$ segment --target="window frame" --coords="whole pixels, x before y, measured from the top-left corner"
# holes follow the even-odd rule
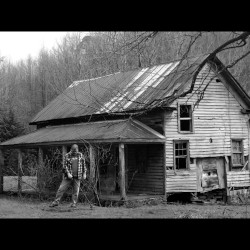
[[[191,103],[178,103],[178,108],[177,106],[178,113],[177,111],[178,127],[178,132],[181,133],[185,134],[190,133],[194,133],[194,121],[193,108],[193,104]],[[184,105],[185,106],[191,106],[191,116],[188,118],[181,118],[180,115],[180,107]],[[191,122],[190,131],[181,131],[181,121],[183,120],[189,120]]]
[[[189,140],[173,140],[173,158],[174,164],[173,164],[175,172],[176,171],[185,171],[190,170],[190,161],[189,144]],[[186,158],[186,168],[184,169],[177,169],[176,166],[176,158],[183,158],[185,157],[176,156],[176,152],[174,151],[176,151],[175,146],[177,143],[187,143],[187,149],[186,147],[187,153],[187,154],[185,158]]]
[[[243,139],[241,138],[231,138],[231,170],[236,170],[238,168],[243,167],[245,163],[244,154],[244,148]],[[234,164],[233,161],[233,154],[241,154],[241,156],[242,164]],[[240,144],[241,152],[234,152],[233,149],[233,141],[237,141],[241,143]]]

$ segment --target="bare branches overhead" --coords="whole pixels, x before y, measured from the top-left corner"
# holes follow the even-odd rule
[[[189,92],[192,91],[193,84],[202,67],[215,55],[224,63],[225,69],[230,71],[242,85],[245,90],[250,92],[249,76],[250,74],[250,60],[248,56],[250,54],[249,35],[248,31],[240,32],[236,31],[228,32],[161,32],[157,31],[119,32],[80,32],[65,36],[52,50],[41,49],[38,59],[31,58],[21,61],[15,65],[3,60],[0,65],[0,91],[1,103],[12,108],[20,121],[24,124],[28,124],[32,117],[68,87],[74,81],[78,81],[86,79],[99,77],[117,72],[137,69],[174,61],[175,60],[181,60],[177,68],[181,71],[181,66],[187,58],[203,54],[209,54],[205,61],[193,69],[193,73],[192,84]],[[84,105],[78,102],[77,94],[75,102],[84,109]],[[158,100],[158,106],[165,100]],[[94,96],[95,102],[100,102]],[[177,78],[176,83],[181,79]],[[88,88],[92,88],[90,84]],[[90,89],[90,93],[94,92]]]

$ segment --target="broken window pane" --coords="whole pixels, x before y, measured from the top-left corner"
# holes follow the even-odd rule
[[[190,105],[180,105],[179,108],[179,127],[180,125],[179,130],[185,132],[192,132],[192,106]]]
[[[243,149],[242,140],[232,140],[232,166],[235,167],[239,166],[240,165],[242,166],[244,164],[243,159]]]
[[[231,142],[233,143],[233,152],[241,152],[241,142],[239,141],[235,141]]]
[[[233,154],[232,157],[232,161],[234,165],[238,164],[242,164],[242,155],[240,154]]]
[[[180,105],[180,117],[182,118],[186,118],[191,117],[191,105]]]
[[[186,158],[176,158],[176,169],[186,169]]]
[[[183,131],[191,131],[191,120],[181,120],[180,123],[180,130]]]
[[[188,143],[186,142],[180,141],[182,142],[175,142],[174,149],[175,147],[175,155],[174,153],[175,159],[175,168],[178,169],[187,169],[188,167]]]

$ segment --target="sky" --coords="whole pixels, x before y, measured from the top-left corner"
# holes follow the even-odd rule
[[[57,42],[60,42],[63,36],[64,36],[68,33],[74,33],[72,32],[35,32],[0,32],[0,57],[4,56],[6,60],[14,63],[21,59],[26,59],[29,55],[33,58],[37,57],[41,48],[44,47],[50,49],[54,46],[56,46]]]

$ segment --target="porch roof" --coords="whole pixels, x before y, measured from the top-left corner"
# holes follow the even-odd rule
[[[4,142],[0,143],[0,147],[18,148],[21,147],[33,147],[45,145],[62,145],[75,143],[84,144],[82,143],[101,142],[125,142],[136,143],[140,142],[149,143],[160,143],[164,142],[165,137],[161,134],[144,124],[136,120],[132,119],[128,119],[124,120],[118,120],[95,122],[83,123],[66,125],[54,126],[50,126],[43,128],[37,130],[28,134],[13,138]]]

